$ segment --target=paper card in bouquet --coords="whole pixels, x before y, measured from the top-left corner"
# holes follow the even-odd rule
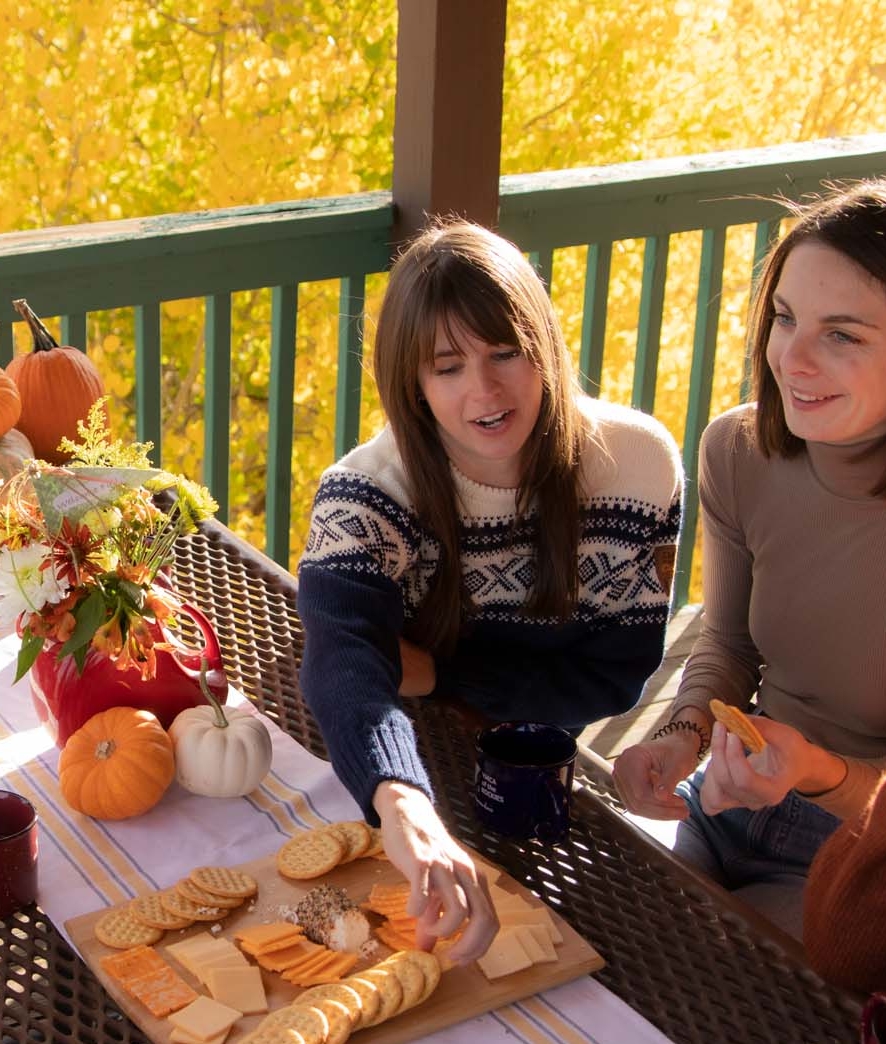
[[[524,904],[542,919],[549,917],[557,936],[556,957],[490,980],[476,963],[445,969],[434,992],[425,1001],[379,1025],[358,1030],[359,1044],[402,1044],[601,969],[605,963],[599,954],[552,910],[499,869],[490,867],[495,882],[494,891],[508,910],[511,902]],[[344,889],[349,897],[361,904],[376,885],[402,885],[403,877],[387,860],[370,858],[344,863],[319,879],[297,881],[284,878],[277,869],[275,854],[237,867],[252,876],[258,882],[258,893],[215,924],[197,923],[184,930],[167,931],[154,948],[199,992],[206,993],[206,988],[177,961],[168,947],[210,930],[215,937],[232,940],[242,928],[294,918],[294,910],[300,899],[317,885],[327,883]],[[104,909],[69,920],[65,925],[71,940],[123,1012],[157,1044],[168,1043],[173,1027],[168,1019],[155,1018],[104,971],[100,960],[114,951],[96,939],[95,925],[108,911]],[[261,974],[271,1011],[282,1008],[295,1001],[303,990],[287,982],[280,974],[263,968]],[[225,1044],[237,1044],[264,1019],[264,1014],[243,1015],[230,1031]],[[355,965],[354,975],[381,961],[393,951],[380,941],[375,952]],[[368,914],[374,930],[381,918]],[[474,854],[479,866],[490,866],[478,855]]]

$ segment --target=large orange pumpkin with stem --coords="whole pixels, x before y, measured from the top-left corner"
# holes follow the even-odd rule
[[[93,715],[68,739],[60,755],[58,770],[62,794],[72,808],[98,819],[118,820],[142,814],[157,804],[175,776],[174,745],[156,716],[147,711],[119,705]]]
[[[57,449],[62,438],[77,439],[77,423],[86,421],[90,407],[104,395],[103,381],[96,367],[84,352],[70,346],[59,346],[48,330],[23,299],[13,300],[13,306],[28,324],[33,338],[33,352],[14,357],[6,368],[6,373],[16,384],[21,400],[21,414],[15,426],[31,441],[36,457],[54,464],[62,464],[68,458]]]

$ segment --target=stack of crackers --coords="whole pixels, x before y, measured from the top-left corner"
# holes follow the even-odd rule
[[[113,908],[95,924],[95,936],[106,945],[120,949],[141,945],[151,945],[159,941],[167,930],[177,930],[189,927],[198,922],[216,922],[257,893],[257,882],[249,875],[234,868],[215,866],[200,866],[171,888],[148,893],[138,897],[125,906]]]
[[[440,981],[441,971],[439,963],[433,955],[420,951],[397,951],[378,964],[337,983],[316,986],[303,992],[292,1004],[271,1013],[250,1033],[243,1038],[241,1044],[291,1044],[295,1040],[307,1044],[343,1044],[353,1031],[378,1025],[424,1002],[433,993]]]
[[[380,830],[369,826],[361,821],[344,821],[303,831],[289,839],[277,852],[277,868],[282,875],[293,880],[310,880],[328,873],[340,865],[363,857],[385,858]]]

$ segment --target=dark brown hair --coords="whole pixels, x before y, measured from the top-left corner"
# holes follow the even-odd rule
[[[757,405],[755,425],[757,442],[764,455],[796,456],[805,450],[805,442],[790,431],[786,422],[781,395],[766,356],[767,347],[774,316],[773,297],[787,257],[796,246],[808,242],[816,242],[838,251],[863,269],[886,291],[886,180],[870,180],[841,188],[833,188],[829,194],[809,204],[786,204],[791,215],[798,219],[791,229],[773,248],[764,262],[754,295],[749,320],[749,341]],[[873,492],[873,495],[886,495],[886,472]],[[878,446],[867,452],[878,452]]]
[[[531,503],[538,513],[535,583],[528,611],[537,616],[567,617],[574,607],[578,588],[576,564],[581,496],[579,458],[584,434],[589,427],[576,402],[577,387],[570,357],[543,283],[516,246],[485,228],[463,220],[441,220],[416,237],[394,264],[379,316],[374,349],[374,370],[380,398],[399,448],[417,515],[440,544],[440,563],[428,595],[410,629],[410,637],[438,653],[451,652],[471,603],[461,577],[458,503],[450,466],[432,415],[420,393],[419,374],[422,367],[432,365],[438,322],[443,323],[457,347],[459,330],[465,330],[489,344],[505,344],[520,348],[540,373],[543,389],[539,416],[526,446],[517,497],[518,515],[525,515]]]

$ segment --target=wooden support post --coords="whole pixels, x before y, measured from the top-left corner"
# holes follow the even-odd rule
[[[504,51],[507,0],[399,0],[398,61],[394,140],[393,194],[395,209],[394,240],[398,243],[423,226],[428,215],[457,213],[491,227],[497,225],[500,164]]]

